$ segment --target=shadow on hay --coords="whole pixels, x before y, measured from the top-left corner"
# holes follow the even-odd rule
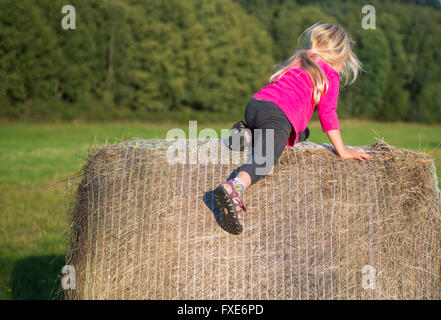
[[[215,218],[217,223],[222,227],[220,216],[220,212],[219,208],[216,203],[214,196],[214,190],[212,190],[204,193],[203,200],[205,204],[208,208],[213,214]]]
[[[65,257],[60,255],[48,255],[46,256],[30,256],[19,260],[14,264],[11,276],[11,280],[12,298],[15,300],[28,300],[32,299],[43,300],[64,299],[63,294],[60,290],[60,275],[62,267],[65,265]]]

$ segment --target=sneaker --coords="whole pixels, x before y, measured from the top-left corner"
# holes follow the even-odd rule
[[[221,225],[224,229],[232,234],[237,235],[243,232],[243,214],[246,213],[246,208],[240,195],[238,191],[236,191],[234,184],[230,181],[219,184],[219,185],[214,192],[216,202],[220,210]]]
[[[243,151],[247,145],[251,144],[252,137],[250,129],[247,127],[244,121],[241,121],[237,123],[231,128],[229,140],[229,149],[233,151]],[[239,141],[239,145],[236,145],[237,141],[238,140],[234,139],[234,146],[233,143],[233,137],[235,137],[238,136]]]

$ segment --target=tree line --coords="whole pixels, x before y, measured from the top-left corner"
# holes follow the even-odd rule
[[[151,119],[156,113],[172,118],[176,114],[200,113],[213,120],[222,115],[234,117],[242,114],[244,106],[254,92],[264,85],[275,68],[297,49],[297,39],[304,29],[320,20],[341,25],[356,41],[355,51],[364,65],[365,71],[353,86],[347,87],[342,86],[339,101],[339,116],[393,121],[397,120],[441,123],[441,66],[440,62],[441,34],[441,13],[438,1],[370,1],[376,9],[376,30],[364,30],[361,26],[363,1],[331,1],[257,0],[89,0],[71,0],[70,4],[76,9],[76,30],[64,30],[61,25],[63,0],[2,0],[0,4],[0,117],[6,119],[60,120]]]

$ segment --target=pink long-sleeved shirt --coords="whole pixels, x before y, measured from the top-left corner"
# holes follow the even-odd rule
[[[292,131],[287,143],[288,146],[292,146],[298,141],[298,133],[305,130],[315,110],[313,98],[313,84],[306,70],[299,68],[292,68],[285,73],[278,81],[265,86],[253,95],[253,98],[270,101],[277,105],[285,114],[292,125],[296,134]],[[338,73],[322,60],[317,60],[317,64],[324,72],[328,80],[329,88],[325,88],[325,92],[316,108],[323,132],[340,129],[337,113],[336,114],[338,95],[339,91],[340,77]]]

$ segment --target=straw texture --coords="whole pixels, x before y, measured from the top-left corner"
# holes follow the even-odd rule
[[[440,213],[441,204],[433,160],[429,156],[393,147],[382,142],[362,147],[374,157],[371,161],[343,160],[334,154],[330,146],[305,142],[286,149],[272,173],[245,192],[244,201],[248,208],[244,223],[244,232],[239,236],[231,235],[221,228],[212,192],[217,185],[231,175],[243,159],[243,153],[228,151],[223,140],[189,142],[186,151],[187,159],[204,146],[214,146],[218,155],[224,159],[224,164],[207,163],[199,159],[196,163],[169,164],[166,159],[168,142],[157,140],[137,140],[126,143],[103,147],[93,151],[83,169],[72,211],[71,249],[66,262],[76,268],[76,290],[66,290],[67,299],[440,299],[440,284],[441,254]]]

